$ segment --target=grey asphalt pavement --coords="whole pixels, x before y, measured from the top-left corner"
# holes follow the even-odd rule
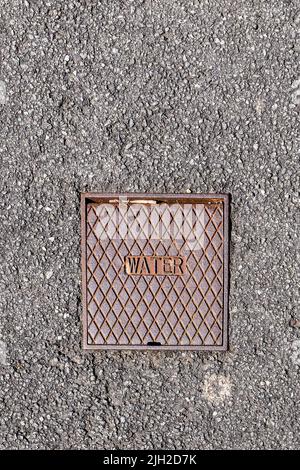
[[[0,188],[0,448],[55,449],[69,448],[136,449],[300,449],[300,395],[299,390],[300,338],[300,319],[299,272],[299,123],[299,46],[300,20],[297,1],[285,0],[98,0],[0,0]],[[79,191],[223,192],[232,194],[230,288],[230,349],[228,353],[121,352],[81,353],[80,230]]]

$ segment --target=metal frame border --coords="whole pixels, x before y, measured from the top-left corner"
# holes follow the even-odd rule
[[[195,194],[186,194],[182,193],[176,194],[152,193],[111,193],[83,192],[81,195],[81,256],[82,278],[82,304],[83,308],[82,319],[83,330],[82,347],[84,351],[123,350],[147,351],[156,350],[162,350],[185,351],[190,350],[219,352],[217,351],[227,351],[229,347],[229,342],[228,337],[229,333],[228,329],[229,319],[229,272],[230,212],[230,195],[221,193]],[[224,231],[224,251],[223,274],[223,315],[222,346],[194,346],[182,345],[177,346],[171,345],[154,346],[144,345],[88,345],[87,318],[88,318],[87,307],[87,271],[86,262],[87,258],[86,249],[86,210],[88,202],[95,202],[106,201],[112,199],[116,199],[122,196],[132,200],[135,199],[157,199],[168,202],[175,202],[183,201],[199,203],[203,202],[222,202],[224,206],[224,219],[223,223]]]

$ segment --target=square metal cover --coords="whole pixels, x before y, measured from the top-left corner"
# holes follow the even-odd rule
[[[171,349],[226,350],[228,342],[227,322],[228,318],[228,239],[229,197],[223,194],[113,194],[83,193],[82,198],[82,271],[83,297],[83,348],[87,350],[116,349]]]

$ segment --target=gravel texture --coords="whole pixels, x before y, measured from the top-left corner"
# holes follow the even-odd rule
[[[299,156],[297,149],[299,98],[299,43],[300,21],[296,1],[284,0],[98,0],[0,0],[0,126],[1,192],[0,251],[0,445],[2,449],[119,448],[127,449],[300,448],[299,399],[300,329],[293,320],[300,320],[299,283]],[[83,354],[81,350],[80,236],[79,191],[203,192],[229,192],[232,196],[230,323],[230,351],[226,353],[119,352]]]

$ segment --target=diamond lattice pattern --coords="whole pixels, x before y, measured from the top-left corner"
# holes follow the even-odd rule
[[[110,222],[109,230],[110,238],[103,236],[108,229],[108,225],[99,212],[97,204],[91,202],[87,207],[87,315],[88,345],[145,345],[149,342],[159,342],[163,345],[184,346],[222,346],[223,300],[223,204],[190,204],[194,222],[199,220],[204,231],[201,238],[202,248],[193,249],[186,243],[186,239],[176,240],[176,214],[173,213],[171,222],[175,228],[173,240],[165,240],[163,234],[164,225],[160,231],[161,239],[151,239],[140,225],[140,237],[121,239],[118,235],[117,223]],[[182,276],[128,276],[123,268],[126,255],[142,255],[169,256],[185,255],[187,272]],[[119,226],[123,216],[116,204],[115,209]],[[149,210],[141,205],[138,211]],[[158,216],[157,223],[162,221],[162,217]]]

